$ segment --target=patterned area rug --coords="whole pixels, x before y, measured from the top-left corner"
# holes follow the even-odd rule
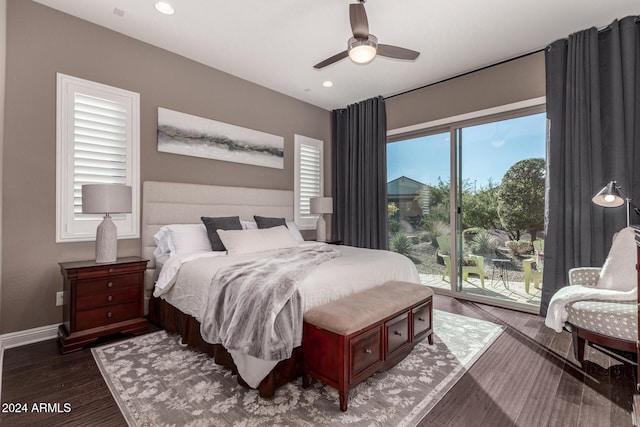
[[[500,326],[484,321],[434,310],[434,345],[429,345],[424,339],[400,364],[385,372],[376,374],[349,392],[348,411],[343,413],[339,409],[337,390],[315,381],[309,389],[302,389],[300,379],[278,389],[273,399],[261,399],[256,391],[238,386],[235,376],[217,365],[208,356],[181,346],[178,337],[162,331],[106,345],[92,350],[95,359],[129,426],[144,426],[332,426],[346,424],[357,426],[412,426],[417,424],[435,405],[502,332]]]

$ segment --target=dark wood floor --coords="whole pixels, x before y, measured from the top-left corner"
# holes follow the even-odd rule
[[[612,427],[631,426],[631,412],[635,380],[633,366],[622,363],[592,348],[587,349],[588,366],[583,372],[572,356],[571,337],[565,332],[558,334],[545,327],[542,317],[453,299],[438,294],[433,305],[438,309],[503,324],[506,330],[419,425],[424,426],[564,426],[583,426]],[[71,405],[71,413],[0,414],[0,426],[122,426],[126,425],[88,349],[63,356],[59,354],[55,341],[47,341],[5,351],[2,388],[2,403],[58,403]]]

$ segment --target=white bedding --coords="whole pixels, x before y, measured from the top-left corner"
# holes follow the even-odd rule
[[[314,307],[356,292],[379,285],[390,280],[398,280],[416,283],[420,283],[416,267],[407,257],[388,251],[356,248],[347,246],[334,246],[340,251],[341,256],[324,263],[315,268],[298,286],[304,312]],[[212,255],[212,252],[201,252],[171,258],[165,262],[153,295],[162,298],[178,309],[202,322],[206,305],[211,278],[220,267],[230,265],[253,258],[267,256],[274,251],[230,256]],[[231,352],[242,378],[252,387],[257,387],[260,382],[277,363],[264,361],[252,357]],[[300,245],[323,244],[325,243],[307,242]]]

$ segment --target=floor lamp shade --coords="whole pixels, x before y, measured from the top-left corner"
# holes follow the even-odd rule
[[[611,181],[592,198],[592,202],[598,206],[607,207],[619,207],[626,203],[627,203],[626,209],[627,223],[628,227],[630,223],[630,205],[631,199],[627,197],[622,191],[621,188],[616,181]]]
[[[98,227],[96,233],[96,263],[103,263],[115,262],[117,258],[117,228],[111,219],[110,214],[115,213],[130,213],[132,209],[132,188],[129,186],[114,184],[87,184],[82,186],[82,212],[88,214],[104,214],[103,220]]]
[[[310,213],[315,214],[319,214],[317,224],[317,229],[316,231],[317,235],[316,240],[323,242],[327,240],[326,233],[326,222],[324,218],[324,214],[329,213],[333,213],[333,202],[331,197],[316,197],[310,199]]]

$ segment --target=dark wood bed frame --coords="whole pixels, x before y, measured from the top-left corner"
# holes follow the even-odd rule
[[[210,344],[203,339],[200,333],[200,323],[193,317],[184,313],[160,298],[152,297],[149,304],[149,320],[161,327],[169,333],[181,335],[183,344],[212,356],[216,364],[224,366],[232,371],[237,376],[238,382],[241,386],[249,387],[245,381],[239,375],[235,364],[230,354],[221,344]],[[290,358],[279,362],[274,368],[261,382],[258,388],[259,396],[268,398],[273,397],[277,388],[302,376],[303,371],[302,356],[302,347],[297,347]]]

